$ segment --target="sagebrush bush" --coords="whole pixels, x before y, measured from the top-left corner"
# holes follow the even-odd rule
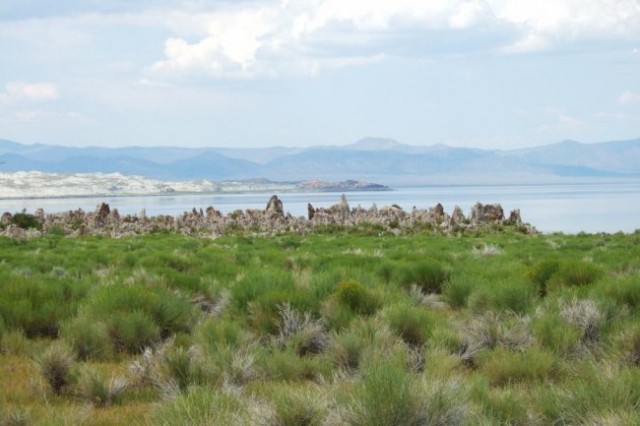
[[[577,327],[581,332],[581,340],[585,342],[591,342],[597,340],[599,336],[600,329],[605,319],[604,315],[599,308],[596,302],[590,299],[580,299],[574,298],[569,303],[560,303],[560,316],[568,323]]]
[[[279,329],[278,343],[282,347],[286,346],[289,342],[293,342],[293,346],[297,354],[301,356],[318,354],[322,352],[328,347],[329,341],[325,326],[325,322],[323,318],[317,319],[313,318],[310,313],[306,312],[302,315],[296,311],[288,304],[279,305],[279,312],[281,317]]]

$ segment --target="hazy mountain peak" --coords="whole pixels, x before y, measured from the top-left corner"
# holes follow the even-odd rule
[[[393,139],[388,138],[366,137],[350,145],[346,145],[347,148],[357,150],[396,150],[408,147],[408,145],[399,142]]]

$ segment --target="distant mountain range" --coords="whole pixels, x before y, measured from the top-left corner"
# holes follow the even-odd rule
[[[341,146],[246,148],[125,147],[119,148],[86,147],[82,148],[39,144],[29,145],[0,139],[0,172],[33,171],[71,173],[116,172],[128,175],[138,175],[153,179],[176,180],[196,179],[231,180],[263,178],[275,181],[295,181],[313,179],[336,181],[352,179],[398,185],[454,182],[467,183],[529,182],[568,178],[640,177],[640,139],[587,144],[571,141],[525,149],[503,150],[489,150],[452,147],[444,145],[418,146],[406,145],[390,139],[366,138],[350,145]]]

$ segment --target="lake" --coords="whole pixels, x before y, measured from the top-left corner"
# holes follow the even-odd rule
[[[640,227],[640,182],[521,185],[431,186],[398,189],[384,192],[351,192],[346,194],[351,208],[360,205],[368,209],[374,202],[379,208],[386,205],[397,204],[407,211],[414,207],[427,208],[440,202],[449,214],[457,204],[467,214],[477,201],[484,203],[501,203],[507,215],[511,209],[519,208],[524,221],[530,223],[543,232],[577,233],[582,231],[591,233],[600,232],[632,232]],[[168,214],[174,216],[191,209],[212,206],[225,213],[238,209],[263,209],[272,193],[252,194],[165,195],[159,196],[64,198],[38,199],[0,200],[0,210],[14,212],[24,209],[31,213],[40,206],[48,213],[58,212],[80,208],[90,212],[102,201],[109,203],[112,208],[117,208],[121,214],[134,214],[145,208],[148,215]],[[278,193],[286,211],[296,216],[307,216],[307,202],[316,207],[327,207],[338,202],[340,193]]]

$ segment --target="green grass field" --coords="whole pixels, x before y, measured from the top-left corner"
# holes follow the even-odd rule
[[[164,233],[120,240],[95,237],[66,238],[54,235],[23,241],[0,239],[0,425],[108,425],[115,424],[152,425],[347,425],[640,424],[640,233],[607,235],[524,235],[509,229],[475,231],[455,237],[420,232],[397,236],[379,231],[329,229],[312,235],[283,235],[272,238],[233,236],[205,240]]]

